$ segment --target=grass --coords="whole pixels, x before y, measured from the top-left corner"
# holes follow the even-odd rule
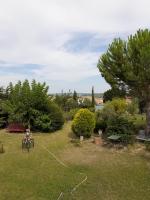
[[[0,154],[0,200],[56,200],[61,192],[66,193],[62,199],[67,200],[71,200],[75,199],[80,200],[139,200],[145,200],[149,199],[150,193],[150,189],[149,185],[150,181],[150,154],[145,152],[142,148],[132,147],[129,150],[119,151],[112,149],[108,149],[95,145],[89,140],[85,141],[82,146],[77,147],[76,145],[70,142],[70,123],[64,125],[64,129],[52,134],[34,134],[35,144],[35,148],[28,153],[21,150],[21,144],[22,134],[9,134],[2,130],[0,132],[0,141],[3,141],[5,150],[5,154]],[[78,173],[81,172],[85,173],[88,177],[87,181],[82,185],[70,196],[71,189],[80,182],[86,175]],[[53,153],[69,167],[65,167],[61,165],[44,149],[40,146],[43,146]]]

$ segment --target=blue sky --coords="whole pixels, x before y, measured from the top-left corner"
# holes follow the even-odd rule
[[[65,91],[76,89],[79,92],[91,92],[91,87],[94,86],[96,92],[103,92],[109,88],[109,86],[101,76],[97,68],[97,63],[99,58],[106,50],[109,44],[114,38],[119,37],[126,39],[128,35],[135,32],[138,28],[149,28],[150,16],[149,8],[150,4],[149,0],[110,0],[80,0],[76,1],[72,0],[7,0],[1,1],[0,12],[0,85],[6,86],[11,80],[14,84],[19,80],[29,79],[30,80],[35,79],[42,82],[45,81],[50,87],[50,92],[59,92],[63,89]]]

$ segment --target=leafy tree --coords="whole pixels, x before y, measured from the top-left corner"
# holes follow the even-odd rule
[[[5,128],[7,124],[8,117],[8,113],[4,111],[3,106],[2,107],[3,102],[4,101],[0,100],[0,128]]]
[[[72,98],[69,98],[66,102],[66,108],[65,106],[66,109],[64,110],[69,111],[72,109],[74,109],[78,107],[78,105],[77,101]]]
[[[127,111],[132,115],[138,114],[139,112],[139,110],[138,99],[134,98],[136,99],[133,99],[131,103],[129,103],[127,107]]]
[[[9,122],[20,122],[29,127],[31,126],[32,129],[37,129],[42,131],[46,131],[48,130],[50,131],[59,129],[62,126],[63,122],[63,117],[61,112],[59,108],[52,102],[51,101],[48,94],[48,85],[47,87],[45,83],[40,83],[33,80],[31,84],[29,84],[28,80],[26,80],[22,83],[19,81],[18,83],[14,85],[11,82],[9,85],[8,100],[4,102],[3,103],[3,108],[9,115]],[[56,122],[59,118],[60,122]],[[55,125],[55,123],[59,124],[60,125]],[[39,122],[39,125],[36,124]]]
[[[8,97],[7,93],[7,89],[5,89],[2,87],[0,87],[0,100],[6,100]]]
[[[77,93],[74,89],[73,98],[76,102],[78,98]]]
[[[81,103],[79,103],[81,108],[90,108],[92,103],[91,104],[91,100],[87,98],[84,98],[84,99],[79,102]]]
[[[117,116],[128,115],[127,111],[128,107],[128,105],[125,100],[125,99],[116,98],[111,101],[106,102],[104,105],[103,109],[96,112],[96,123],[95,132],[98,132],[99,128],[100,129],[105,133],[107,126],[107,124],[109,120],[113,120]]]
[[[60,107],[62,107],[60,108],[64,111],[68,111],[68,103],[67,102],[71,97],[72,99],[71,94],[72,93],[63,93],[60,95],[57,94],[55,97],[54,102]]]
[[[33,126],[34,130],[39,130],[45,132],[49,132],[49,131],[51,132],[61,129],[64,123],[63,113],[62,112],[58,106],[52,102],[48,102],[47,108],[47,112],[43,113],[45,112],[37,112],[34,118],[33,119]]]
[[[125,97],[126,93],[124,90],[121,90],[117,88],[112,88],[110,89],[105,92],[104,91],[103,98],[104,102],[110,101],[114,98],[121,98]]]
[[[107,136],[116,135],[122,136],[121,137],[121,142],[125,143],[126,144],[130,142],[132,142],[133,138],[133,123],[129,121],[126,117],[118,115],[114,118],[110,118],[107,123]]]
[[[147,29],[143,30],[138,30],[136,34],[130,36],[127,41],[120,39],[115,39],[109,46],[107,51],[101,57],[98,63],[98,68],[102,75],[109,84],[113,87],[124,88],[132,94],[140,99],[143,98],[146,103],[146,115],[147,119],[146,134],[150,134],[150,75],[149,77],[150,71],[150,31]]]

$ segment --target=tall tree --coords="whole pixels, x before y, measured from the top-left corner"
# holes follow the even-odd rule
[[[102,75],[105,79],[112,87],[125,88],[133,95],[137,97],[144,99],[146,103],[146,120],[147,118],[146,134],[150,134],[150,74],[150,30],[147,29],[143,30],[139,30],[133,35],[129,36],[127,41],[120,39],[115,39],[109,46],[107,51],[100,58],[98,64],[98,68]]]
[[[33,129],[44,131],[53,131],[61,128],[64,122],[63,115],[61,111],[57,105],[53,102],[51,100],[48,94],[48,86],[46,86],[46,83],[40,83],[33,80],[31,84],[29,84],[28,80],[23,81],[25,82],[21,82],[19,81],[18,83],[14,85],[10,82],[8,89],[8,100],[4,101],[2,105],[3,110],[9,115],[9,122],[20,122],[24,124],[24,125],[32,128]],[[1,121],[0,120],[0,125],[1,125],[3,121],[3,117]],[[1,108],[0,106],[0,110],[1,112]],[[0,115],[1,117],[1,113],[0,111]]]
[[[77,100],[78,96],[77,98],[77,93],[74,89],[73,98],[76,102]]]
[[[94,87],[92,87],[92,107],[96,106],[95,105],[95,98],[94,91]]]
[[[112,88],[110,89],[105,92],[104,91],[103,98],[104,103],[105,102],[110,101],[114,98],[121,98],[125,97],[126,93],[124,90],[121,90],[117,88]]]

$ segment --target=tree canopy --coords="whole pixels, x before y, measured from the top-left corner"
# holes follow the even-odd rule
[[[150,31],[147,29],[143,30],[139,30],[133,35],[129,36],[127,41],[120,39],[115,39],[109,46],[107,51],[100,58],[98,62],[98,68],[102,75],[109,84],[113,87],[122,88],[129,92],[133,95],[138,97],[146,102],[147,123],[147,127],[146,132],[150,134],[150,75],[149,77],[150,71]]]
[[[58,129],[62,126],[64,122],[61,110],[51,100],[48,94],[48,85],[47,87],[45,83],[40,83],[33,80],[31,84],[30,85],[27,79],[23,82],[19,81],[18,83],[14,85],[11,82],[8,87],[8,98],[7,100],[3,102],[2,106],[4,111],[8,113],[8,121],[11,122],[20,122],[29,127],[31,126],[32,129],[36,129],[42,131],[50,131]]]

